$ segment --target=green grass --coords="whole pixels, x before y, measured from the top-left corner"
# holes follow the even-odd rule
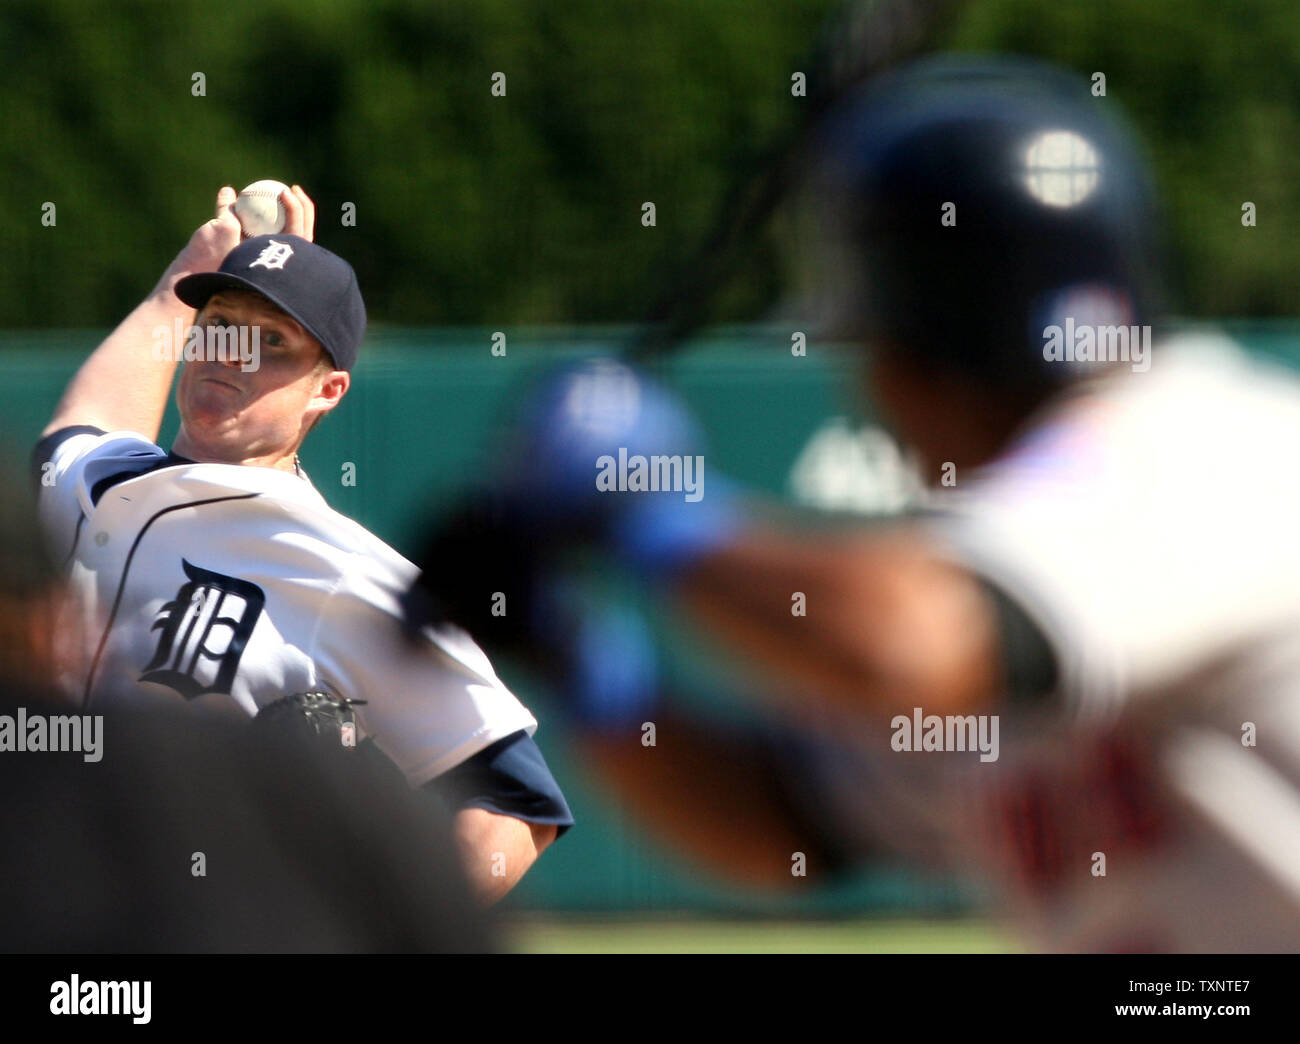
[[[777,921],[755,920],[707,920],[668,915],[653,920],[585,915],[569,917],[520,917],[506,924],[506,942],[513,951],[523,953],[1001,953],[1017,951],[1010,938],[982,920],[913,920],[881,919]]]

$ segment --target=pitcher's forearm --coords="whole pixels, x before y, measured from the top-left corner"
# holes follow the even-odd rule
[[[156,441],[176,368],[180,345],[175,343],[178,322],[183,333],[194,314],[174,293],[174,285],[187,274],[216,270],[240,237],[240,224],[230,209],[236,196],[229,186],[221,188],[216,201],[216,216],[199,227],[144,301],[97,347],[71,380],[43,434],[71,425],[91,425],[107,430],[131,430]],[[167,339],[159,344],[158,330]]]
[[[513,888],[556,836],[557,828],[551,825],[535,824],[479,808],[466,808],[457,812],[454,818],[454,834],[472,894],[482,906],[488,906],[498,901]]]
[[[69,383],[45,432],[76,424],[89,424],[106,430],[132,430],[156,441],[177,365],[175,351],[157,352],[155,330],[166,330],[166,346],[170,348],[178,319],[183,330],[193,319],[193,309],[183,304],[171,290],[176,280],[186,273],[173,269],[169,268],[149,296],[94,350]]]

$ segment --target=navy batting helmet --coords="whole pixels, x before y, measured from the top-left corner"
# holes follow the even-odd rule
[[[816,222],[818,308],[834,335],[893,344],[931,363],[1005,385],[1041,388],[1078,372],[1045,360],[1045,329],[1072,316],[1075,324],[1131,326],[1151,323],[1157,295],[1152,189],[1144,162],[1110,102],[1072,74],[1034,61],[1001,57],[945,56],[918,61],[874,84],[830,113],[815,138],[808,195]]]

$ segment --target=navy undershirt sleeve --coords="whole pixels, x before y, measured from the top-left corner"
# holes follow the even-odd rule
[[[533,823],[557,825],[557,837],[573,825],[574,820],[563,794],[551,773],[540,750],[526,731],[521,730],[496,742],[447,772],[426,783],[424,788],[438,794],[451,809],[478,807]]]
[[[39,487],[43,476],[42,471],[44,464],[51,460],[59,446],[70,437],[80,434],[104,435],[105,430],[89,425],[74,425],[59,429],[40,439],[34,448],[31,459],[31,475],[34,486]]]

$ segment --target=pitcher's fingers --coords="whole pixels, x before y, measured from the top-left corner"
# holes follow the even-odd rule
[[[220,219],[224,214],[229,213],[236,199],[237,195],[236,190],[230,186],[223,186],[218,192],[216,199],[216,204],[214,217]]]
[[[280,198],[281,202],[285,209],[286,218],[284,230],[287,234],[298,235],[309,240],[313,239],[314,221],[314,208],[310,208],[310,201],[300,188],[295,187],[282,192]]]
[[[313,239],[315,222],[315,204],[300,185],[294,185],[291,190],[300,200],[303,208],[304,238]]]
[[[281,192],[279,199],[285,213],[285,222],[283,228],[285,234],[299,235],[308,238],[304,235],[303,228],[304,217],[301,203],[291,189],[286,188]]]

